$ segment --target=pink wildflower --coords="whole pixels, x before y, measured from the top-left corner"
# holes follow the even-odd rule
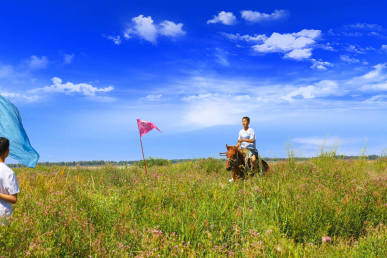
[[[322,243],[326,243],[331,241],[332,240],[331,237],[327,236],[323,236],[325,237],[322,237]]]

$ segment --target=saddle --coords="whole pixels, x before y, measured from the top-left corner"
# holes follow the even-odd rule
[[[250,153],[248,149],[246,148],[242,148],[240,151],[242,152],[244,159],[244,167],[246,171],[250,171],[252,172],[254,168],[252,163],[251,160],[251,156],[249,155]]]
[[[251,155],[250,151],[246,148],[242,148],[240,151],[242,152],[244,160],[244,170],[249,174],[253,174],[257,172],[254,169],[253,163],[251,161]],[[257,165],[258,173],[263,174],[269,169],[267,162],[260,158],[259,154],[256,161],[257,163]]]

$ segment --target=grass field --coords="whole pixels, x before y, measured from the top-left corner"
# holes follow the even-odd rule
[[[208,159],[150,167],[148,176],[140,166],[120,167],[107,166],[96,168],[38,167],[34,169],[19,168],[15,170],[21,190],[13,215],[7,226],[0,227],[0,254],[6,256],[206,256],[276,256],[387,257],[387,158],[383,157],[375,161],[368,161],[364,158],[348,161],[335,158],[332,153],[324,153],[320,157],[298,163],[291,158],[287,161],[270,163],[273,171],[270,175],[232,183],[227,182],[232,172],[225,171],[222,160]]]

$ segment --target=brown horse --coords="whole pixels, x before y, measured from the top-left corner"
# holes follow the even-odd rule
[[[260,168],[262,168],[262,173],[265,174],[270,168],[266,161],[263,160],[258,157],[259,163],[257,171],[252,171],[252,173],[248,170],[250,170],[247,164],[246,163],[246,153],[241,150],[236,146],[228,146],[226,143],[227,152],[225,153],[226,157],[226,170],[230,171],[231,169],[233,172],[233,179],[234,181],[239,178],[241,179],[245,179],[248,174],[254,175],[255,173],[260,171]]]

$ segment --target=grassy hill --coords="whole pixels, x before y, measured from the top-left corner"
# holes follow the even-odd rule
[[[300,162],[290,158],[283,161],[270,162],[273,172],[267,176],[229,183],[230,173],[225,170],[223,161],[215,159],[206,159],[167,164],[151,165],[147,176],[139,165],[123,167],[107,165],[92,169],[80,167],[40,166],[34,169],[22,168],[15,169],[21,190],[12,218],[5,227],[0,227],[0,254],[7,256],[157,256],[268,256],[375,257],[387,257],[387,160],[384,156],[370,162],[366,157],[353,160],[340,159],[329,153],[324,153],[319,157]]]

